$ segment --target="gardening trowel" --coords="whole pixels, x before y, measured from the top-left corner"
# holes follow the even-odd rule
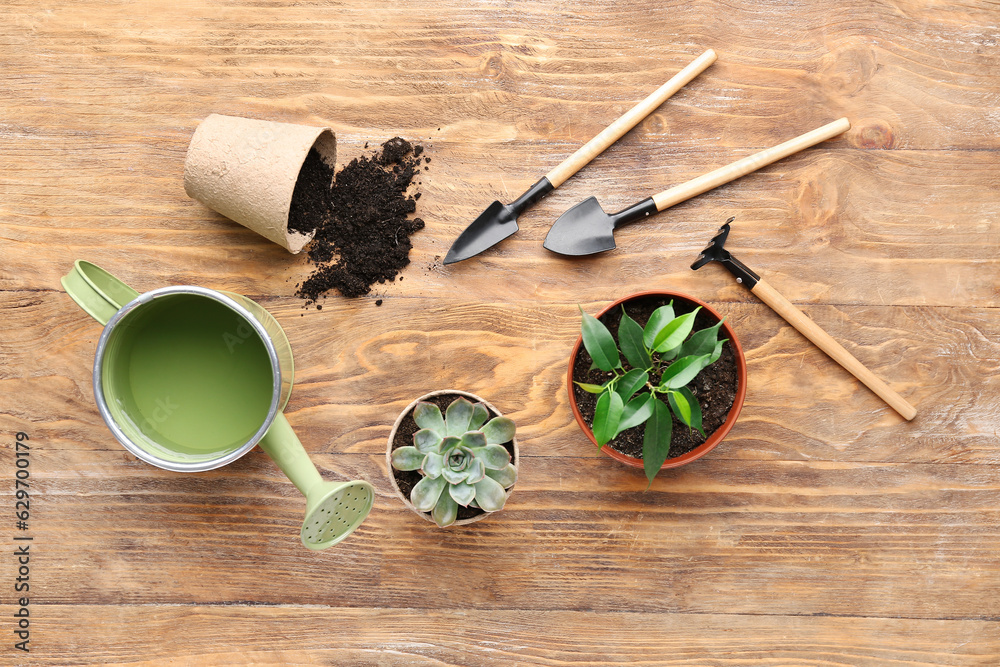
[[[569,209],[553,224],[544,242],[544,248],[557,253],[576,256],[592,254],[616,248],[613,231],[618,226],[641,219],[759,169],[776,161],[838,135],[851,128],[850,123],[845,117],[768,149],[759,152],[645,199],[617,213],[609,214],[605,212],[595,197],[591,197]]]
[[[730,231],[730,224],[735,218],[729,218],[691,267],[696,270],[713,261],[718,261],[734,275],[737,281],[757,296],[803,335],[875,393],[907,420],[912,420],[916,414],[916,409],[875,375],[828,334],[754,272],[723,248]]]
[[[496,200],[464,230],[452,246],[443,263],[449,264],[464,260],[476,255],[518,231],[517,216],[560,185],[635,126],[650,113],[715,61],[717,56],[710,48],[702,54],[662,86],[615,121],[533,185],[511,204],[505,205]]]

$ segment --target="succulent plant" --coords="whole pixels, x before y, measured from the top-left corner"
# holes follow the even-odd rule
[[[501,445],[513,439],[516,426],[511,419],[501,416],[489,420],[489,412],[484,404],[471,402],[460,396],[447,407],[444,416],[437,405],[427,402],[418,402],[412,416],[420,429],[413,435],[414,445],[401,447],[391,453],[392,466],[399,471],[419,470],[423,477],[411,490],[410,500],[418,510],[431,513],[433,519],[441,528],[450,525],[457,519],[458,506],[479,508],[486,512],[501,510],[506,500],[506,492],[516,481],[517,471],[506,448]]]

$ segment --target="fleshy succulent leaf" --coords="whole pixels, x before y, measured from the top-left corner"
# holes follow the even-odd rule
[[[441,454],[445,455],[453,449],[461,445],[461,440],[459,437],[449,436],[442,439],[437,450]]]
[[[651,350],[654,346],[653,343],[658,333],[675,317],[671,302],[658,308],[652,313],[643,330],[643,341],[646,348]]]
[[[482,430],[486,437],[487,444],[502,444],[510,441],[514,438],[516,430],[515,423],[509,418],[500,416],[493,419],[483,426]]]
[[[438,477],[442,474],[444,467],[444,456],[435,452],[430,452],[425,455],[420,468],[422,473],[428,477]]]
[[[469,469],[455,470],[445,466],[441,474],[441,478],[445,480],[449,484],[457,484],[466,481],[469,475]]]
[[[411,489],[410,499],[413,505],[420,511],[431,511],[437,503],[447,483],[443,477],[424,477]]]
[[[683,342],[677,354],[678,357],[693,356],[698,356],[712,353],[715,348],[718,341],[718,333],[722,325],[724,320],[720,320],[717,324],[711,327],[694,332],[687,340]]]
[[[684,357],[676,360],[663,372],[659,388],[662,392],[668,389],[676,389],[686,385],[695,378],[700,371],[709,363],[710,355]]]
[[[624,407],[616,436],[624,430],[637,426],[645,422],[652,414],[654,409],[653,404],[654,397],[648,393],[641,393],[630,401]]]
[[[603,394],[598,398],[595,410],[592,427],[594,437],[600,447],[610,441],[617,432],[624,406],[621,396],[617,392],[611,391]]]
[[[699,306],[693,311],[677,317],[665,326],[656,336],[652,349],[661,354],[673,358],[676,354],[676,349],[680,346],[690,333],[693,327],[695,318],[701,307]]]
[[[489,418],[489,412],[486,406],[480,402],[476,402],[473,407],[473,412],[469,427],[469,430],[480,430]]]
[[[653,413],[646,423],[645,428],[643,447],[643,458],[644,470],[650,485],[669,454],[673,418],[667,405],[658,399],[653,398],[654,406]]]
[[[486,475],[494,479],[506,489],[513,485],[516,481],[517,477],[517,469],[513,464],[509,464],[502,469],[498,470],[486,469]]]
[[[618,381],[616,385],[615,390],[622,399],[624,403],[627,403],[637,391],[643,387],[648,381],[648,373],[643,369],[633,369],[624,374]]]
[[[481,431],[475,430],[464,433],[461,438],[461,442],[462,446],[472,449],[485,447],[487,443],[486,435]]]
[[[630,317],[625,312],[623,307],[621,320],[619,324],[618,334],[621,351],[630,365],[635,369],[648,369],[653,365],[643,339],[643,329]]]
[[[443,435],[445,434],[445,426],[444,419],[438,406],[432,403],[426,402],[420,402],[414,407],[413,416],[414,420],[421,429],[429,429]]]
[[[410,446],[404,446],[392,451],[391,456],[391,463],[393,468],[402,471],[411,471],[420,469],[422,465],[425,455],[419,451],[416,447]]]
[[[466,507],[476,496],[476,490],[474,486],[466,482],[462,482],[457,484],[449,485],[449,492],[453,500],[459,505]]]
[[[439,527],[446,527],[454,523],[457,517],[458,505],[451,496],[450,493],[442,493],[437,503],[431,512],[432,518]]]
[[[445,414],[445,427],[446,431],[445,435],[452,436],[460,436],[468,430],[471,422],[474,410],[473,404],[464,397],[459,397],[452,402],[447,408]]]
[[[616,344],[612,335],[605,325],[594,317],[581,310],[582,318],[582,340],[587,351],[599,369],[609,372],[621,366],[620,358]]]
[[[438,433],[430,429],[420,429],[413,436],[415,448],[422,453],[439,450],[439,446],[442,440]]]
[[[678,390],[688,402],[691,410],[690,422],[686,422],[689,426],[697,430],[705,437],[705,433],[703,429],[702,420],[702,410],[699,402],[690,389],[691,388],[684,386]]]
[[[473,461],[469,468],[467,473],[466,482],[470,484],[474,484],[481,480],[486,475],[487,469],[483,461],[477,459]]]
[[[592,384],[588,383],[574,382],[574,383],[586,392],[593,394],[599,394],[604,391],[605,387],[601,385]]]
[[[477,460],[482,461],[486,468],[496,470],[505,468],[510,463],[511,457],[506,448],[498,444],[491,444],[487,446],[473,450]]]
[[[506,498],[506,494],[502,485],[491,477],[487,476],[474,485],[476,492],[476,501],[483,510],[489,512],[497,511],[503,508]]]

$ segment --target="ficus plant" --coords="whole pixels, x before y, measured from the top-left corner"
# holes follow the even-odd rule
[[[500,511],[506,502],[506,490],[517,481],[517,469],[511,462],[511,456],[503,444],[514,438],[516,427],[510,418],[499,416],[488,421],[489,413],[485,405],[459,397],[446,408],[444,416],[438,406],[429,402],[418,402],[412,415],[419,429],[413,436],[414,445],[400,447],[391,452],[391,465],[401,471],[419,470],[423,478],[411,489],[410,500],[420,512],[429,512],[438,526],[445,527],[455,522],[459,506],[479,508],[487,512]]]
[[[628,316],[623,307],[617,342],[602,321],[582,311],[582,341],[593,362],[593,367],[614,375],[602,385],[575,382],[584,391],[598,395],[592,427],[595,440],[601,448],[627,429],[643,425],[643,467],[650,484],[669,455],[674,415],[683,424],[704,434],[700,405],[688,386],[702,370],[719,359],[726,339],[718,340],[722,319],[716,325],[691,333],[699,308],[675,317],[672,301],[654,311],[644,327]],[[622,356],[629,367],[628,371],[623,367]]]

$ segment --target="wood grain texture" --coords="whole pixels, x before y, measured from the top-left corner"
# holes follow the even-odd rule
[[[0,2],[0,480],[14,478],[13,434],[25,430],[32,438],[31,654],[12,649],[14,558],[0,559],[0,664],[658,665],[995,665],[1000,663],[1000,120],[1000,3],[700,1],[310,3],[256,0],[38,3]],[[369,479],[378,491],[374,511],[356,534],[327,552],[310,553],[297,542],[305,500],[260,450],[209,474],[181,475],[143,465],[115,442],[92,403],[91,366],[100,329],[62,293],[58,280],[79,257],[102,265],[140,291],[182,282],[247,294],[269,308],[289,334],[298,372],[286,415],[326,479]],[[341,165],[396,134],[423,143],[432,161],[420,176],[418,215],[426,220],[401,279],[355,301],[331,295],[316,312],[291,295],[309,270],[305,261],[185,197],[182,162],[193,130],[210,112],[333,127]],[[748,392],[740,420],[723,444],[696,464],[661,473],[648,492],[642,473],[615,464],[591,446],[573,421],[563,381],[582,306],[589,313],[633,291],[677,289],[707,301],[730,319],[748,356]],[[415,397],[439,387],[464,389],[484,396],[518,422],[522,473],[505,511],[466,528],[442,531],[413,517],[392,495],[384,461],[385,439],[398,412]],[[849,132],[616,232],[617,250],[577,261],[541,248],[552,220],[588,195],[614,211],[840,117],[851,120]],[[512,199],[709,47],[719,60],[519,220],[521,232],[470,261],[441,265],[451,242],[490,201]],[[687,268],[721,223],[737,216],[727,246],[920,412],[909,424],[717,267]],[[0,504],[13,509],[13,485],[0,481]],[[13,545],[13,517],[0,520],[0,538]]]

